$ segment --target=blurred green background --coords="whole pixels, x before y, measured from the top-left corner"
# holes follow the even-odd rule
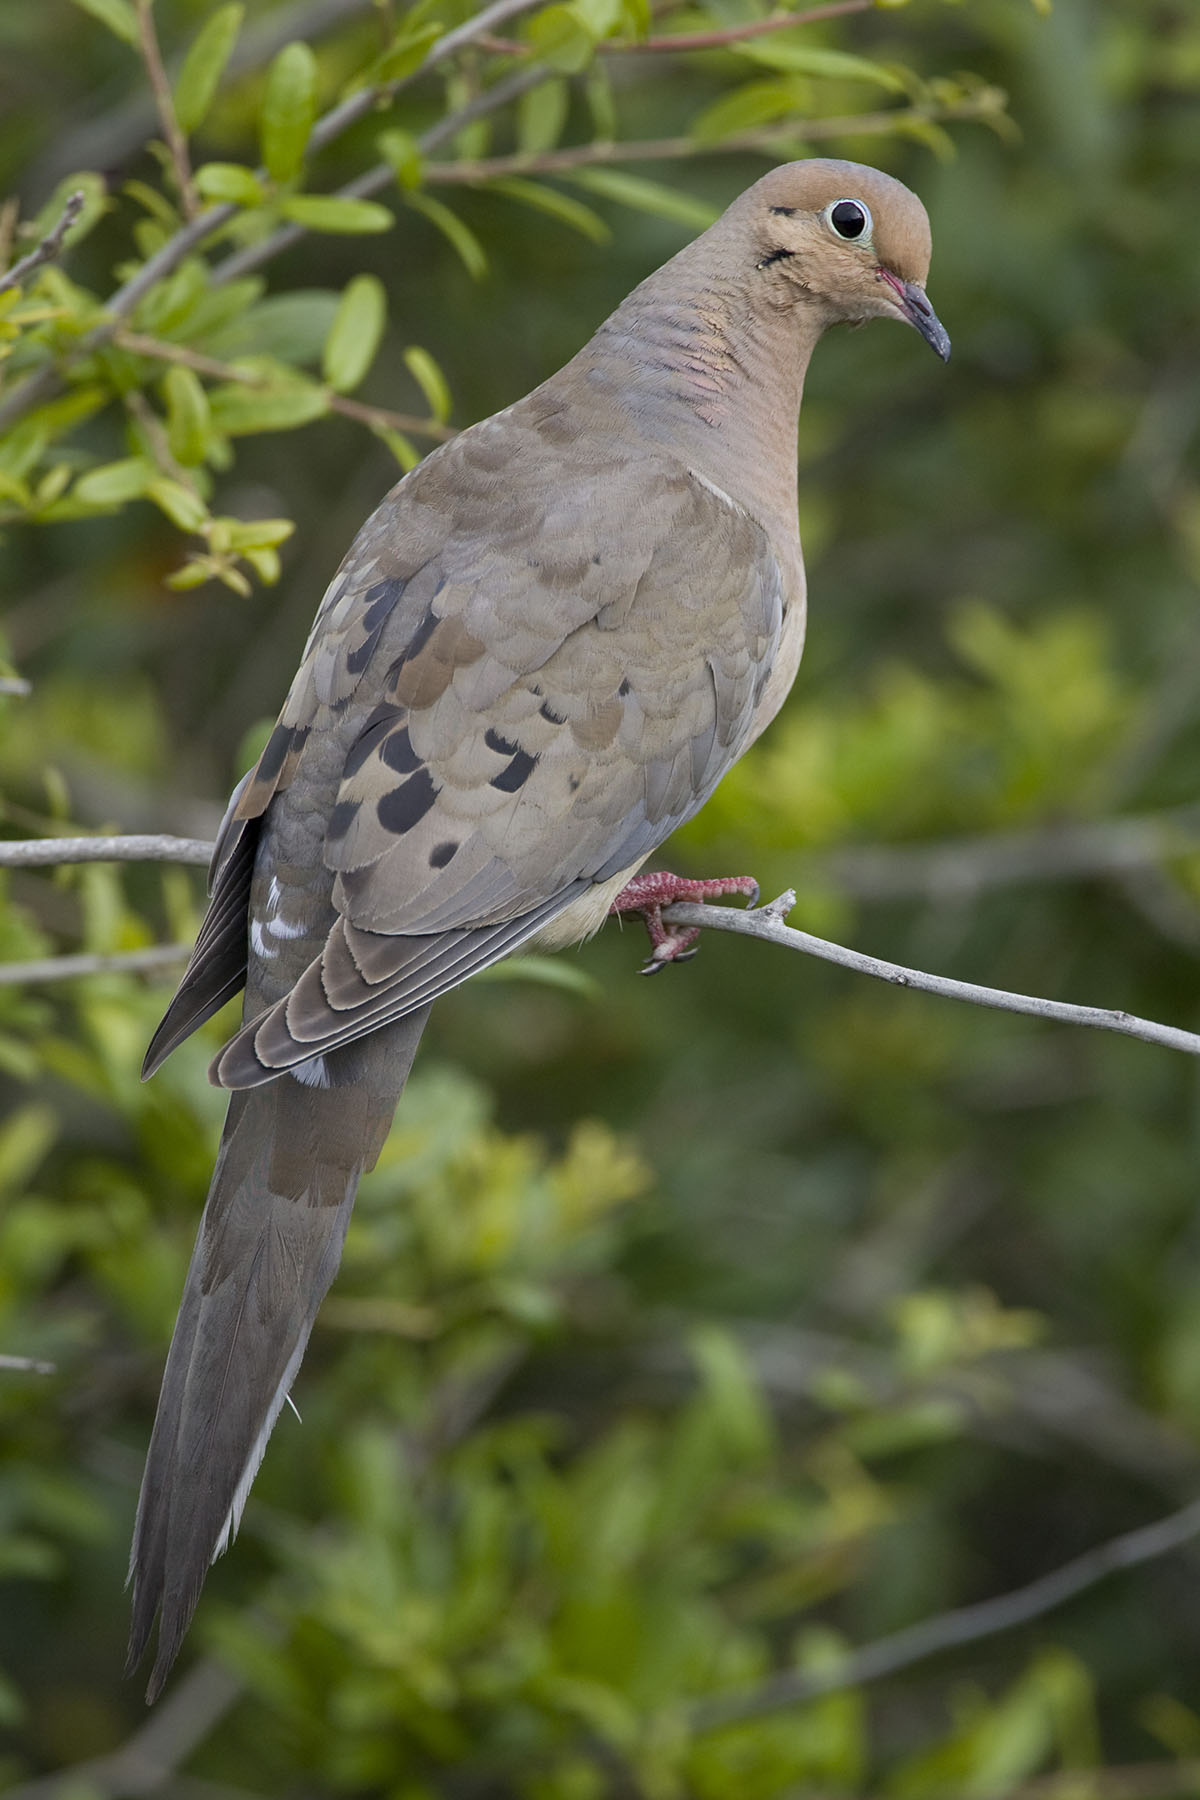
[[[119,1750],[146,1728],[139,1684],[123,1682],[124,1559],[158,1379],[223,1111],[203,1072],[222,1026],[187,1044],[148,1088],[136,1071],[170,983],[131,974],[0,986],[0,1352],[54,1363],[54,1374],[0,1369],[0,1780],[18,1792],[528,1797],[532,1800],[788,1800],[811,1794],[1144,1796],[1195,1793],[1200,1765],[1200,1549],[1118,1574],[1028,1626],[727,1725],[703,1706],[788,1670],[832,1671],[855,1646],[1016,1587],[1191,1498],[1200,1472],[1200,1068],[1183,1054],[901,992],[749,940],[709,934],[697,963],[639,981],[640,935],[615,928],[555,964],[566,979],[473,982],[438,1006],[382,1165],[365,1183],[340,1274],[260,1476],[236,1547],[213,1573],[149,1764]],[[437,155],[474,157],[605,132],[633,141],[683,134],[724,98],[731,130],[766,120],[799,147],[880,163],[922,194],[934,227],[931,297],[955,344],[945,371],[912,333],[832,333],[814,359],[798,446],[812,625],[805,664],[785,714],[662,859],[685,873],[754,872],[767,894],[797,886],[796,923],[881,955],[965,979],[1199,1026],[1200,478],[1200,16],[1191,0],[917,1],[812,24],[801,43],[865,56],[902,77],[752,63],[731,48],[680,55],[586,51],[535,119],[508,108]],[[359,523],[398,474],[388,443],[343,415],[245,438],[205,495],[227,516],[295,519],[278,586],[167,588],[181,534],[148,503],[9,522],[0,551],[4,647],[32,694],[0,699],[0,766],[6,834],[152,830],[206,836],[291,676],[317,600]],[[379,236],[309,235],[263,270],[270,295],[336,293],[365,269],[387,289],[388,331],[358,399],[422,416],[429,408],[403,351],[417,343],[445,374],[457,426],[511,402],[567,358],[630,287],[777,158],[715,147],[635,170],[694,202],[679,218],[550,181],[609,225],[604,242],[487,185],[435,187],[487,255],[474,277],[437,223],[409,207]],[[102,172],[115,203],[64,264],[98,298],[134,252],[126,180],[166,192],[139,57],[98,18],[56,1],[0,9],[0,172],[31,216],[74,169]],[[203,905],[199,872],[154,864],[6,872],[0,946],[5,961],[186,940]],[[312,41],[324,107],[402,24],[385,6],[251,5],[245,29]],[[312,185],[332,189],[373,162],[380,128],[420,131],[511,64],[488,50],[414,86],[321,154]],[[265,56],[228,80],[198,136],[204,158],[253,165]],[[70,476],[139,451],[114,406],[65,439]],[[655,12],[651,31],[731,31],[765,13],[751,0]],[[160,0],[153,16],[170,63],[216,10],[200,0]],[[910,104],[927,123],[806,135],[802,124]],[[308,301],[281,356],[311,363],[335,302]],[[1005,117],[955,122],[966,72],[1009,98]],[[127,359],[104,376],[162,401],[156,370]],[[638,21],[578,12],[601,41]]]

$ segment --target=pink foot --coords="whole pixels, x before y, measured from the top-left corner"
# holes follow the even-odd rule
[[[609,909],[610,916],[641,914],[651,941],[651,955],[640,972],[647,975],[656,973],[669,963],[688,960],[696,954],[695,945],[701,928],[671,926],[662,920],[662,909],[678,901],[704,902],[730,894],[746,894],[749,906],[755,905],[759,897],[759,884],[751,877],[731,877],[696,880],[680,877],[664,870],[637,876],[623,888]]]

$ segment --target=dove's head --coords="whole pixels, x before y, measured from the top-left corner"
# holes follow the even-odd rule
[[[826,322],[860,323],[871,317],[898,317],[914,327],[944,361],[950,356],[950,340],[924,294],[932,250],[929,223],[922,203],[903,184],[876,169],[850,162],[815,159],[784,164],[769,172],[744,194],[735,207],[750,230],[754,272],[764,282],[764,299],[773,306],[788,306],[802,300],[820,307]]]

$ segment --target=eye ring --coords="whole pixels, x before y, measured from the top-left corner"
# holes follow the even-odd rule
[[[863,201],[846,197],[831,202],[824,210],[824,217],[831,230],[841,241],[866,245],[870,243],[873,229],[872,215]]]

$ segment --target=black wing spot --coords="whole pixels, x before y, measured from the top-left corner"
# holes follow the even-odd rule
[[[394,772],[407,775],[414,773],[422,766],[420,758],[413,749],[407,727],[401,726],[388,734],[382,745],[381,756],[383,763]]]
[[[362,673],[374,652],[387,621],[404,591],[405,583],[395,578],[375,584],[364,596],[364,606],[359,623],[364,633],[363,641],[346,656],[346,667],[349,673],[357,675]]]
[[[380,799],[376,809],[379,823],[386,831],[401,836],[419,823],[435,802],[438,791],[428,770],[423,767],[403,784]]]
[[[360,803],[356,801],[340,801],[334,807],[330,815],[326,830],[326,842],[331,843],[344,838],[360,809]]]
[[[625,699],[632,691],[632,685],[628,678],[623,678],[618,689],[618,696]]]
[[[405,716],[402,709],[384,703],[376,708],[369,717],[363,730],[348,752],[343,768],[343,777],[349,777],[355,775],[390,732],[395,724]]]
[[[422,618],[401,655],[393,662],[388,671],[388,682],[393,683],[407,663],[417,657],[441,621],[431,606]]]
[[[429,860],[430,866],[436,869],[442,869],[451,861],[460,846],[458,842],[452,841],[446,841],[436,846],[430,854]]]
[[[285,761],[294,744],[298,745],[303,743],[308,734],[309,727],[292,727],[281,722],[276,724],[265,746],[255,770],[255,781],[273,783],[278,779]]]
[[[519,746],[514,742],[509,742],[497,731],[493,728],[488,728],[485,733],[484,741],[487,747],[499,754],[510,757],[514,756],[519,751]]]
[[[489,784],[502,792],[515,792],[521,788],[537,764],[539,757],[519,749],[508,765]]]
[[[540,716],[549,723],[556,726],[566,723],[566,717],[557,713],[548,701],[543,703],[539,710]]]

